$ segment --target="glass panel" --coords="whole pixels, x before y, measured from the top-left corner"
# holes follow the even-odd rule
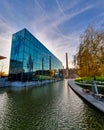
[[[42,59],[44,56],[44,69],[47,70],[49,69],[49,56],[51,56],[52,60],[52,69],[56,69],[57,67],[57,69],[61,67],[62,69],[62,64],[48,49],[43,46],[45,45],[43,45],[25,29],[19,32],[14,34],[12,39],[11,56],[11,57],[14,61],[12,65],[11,64],[11,60],[10,62],[10,66],[15,67],[16,64],[16,62],[18,67],[22,67],[22,64],[25,70],[25,72],[28,72],[29,70],[27,66],[27,65],[29,61],[29,57],[31,56],[30,61],[32,61],[33,67],[33,71],[40,70],[42,69]],[[23,37],[25,36],[25,41]],[[23,60],[23,64],[22,62]]]

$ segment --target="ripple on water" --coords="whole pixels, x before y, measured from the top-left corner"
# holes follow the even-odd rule
[[[0,121],[1,125],[0,126],[0,130],[104,130],[104,115],[89,105],[87,104],[82,100],[69,88],[65,82],[58,82],[53,84],[45,85],[42,87],[26,89],[21,90],[17,91],[4,91],[4,93],[0,93]]]

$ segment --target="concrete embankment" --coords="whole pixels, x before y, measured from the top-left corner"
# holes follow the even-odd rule
[[[0,88],[8,87],[10,84],[9,80],[8,82],[7,79],[4,78],[0,78]]]
[[[45,84],[51,83],[59,81],[60,80],[49,80],[35,81],[25,81],[27,82],[15,81],[11,82],[6,80],[2,81],[0,81],[0,87],[4,88],[7,87],[24,87],[35,86],[39,86]]]
[[[98,109],[103,112],[104,112],[104,101],[101,101],[95,98],[91,93],[87,93],[83,91],[82,92],[82,88],[75,84],[74,80],[70,80],[69,79],[68,84],[72,89],[74,91],[81,97],[91,104]]]
[[[41,85],[51,83],[56,81],[53,80],[45,80],[41,81],[31,81],[21,82],[19,81],[11,82],[10,86],[15,87],[23,87],[36,86],[40,86]]]

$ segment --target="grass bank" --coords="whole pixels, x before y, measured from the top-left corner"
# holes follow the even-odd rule
[[[91,92],[92,90],[92,85],[94,78],[92,77],[79,77],[81,78],[76,78],[75,80],[77,85],[81,86],[82,88],[89,89]],[[104,94],[104,77],[96,77],[96,85],[97,83],[99,93]],[[99,86],[100,85],[102,86]]]
[[[78,82],[83,81],[93,81],[95,79],[92,77],[80,77],[78,78],[77,78],[74,80]],[[96,77],[96,81],[99,81],[104,82],[104,77],[103,76],[101,77]]]

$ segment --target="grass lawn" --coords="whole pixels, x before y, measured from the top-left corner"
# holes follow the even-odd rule
[[[75,79],[76,83],[77,84],[83,88],[88,89],[90,89],[92,91],[92,83],[94,79],[93,77],[79,77],[81,78],[77,78]],[[98,88],[99,93],[104,94],[104,77],[96,77],[96,80],[97,84],[103,85],[99,87]],[[91,85],[87,85],[87,84],[91,84]],[[80,83],[80,84],[79,85],[79,83]]]
[[[93,81],[95,79],[92,77],[80,77],[78,78],[77,78],[74,80],[78,82],[83,81]],[[97,75],[96,80],[97,81],[103,81],[104,83],[104,77],[102,76],[103,77],[98,77]]]

